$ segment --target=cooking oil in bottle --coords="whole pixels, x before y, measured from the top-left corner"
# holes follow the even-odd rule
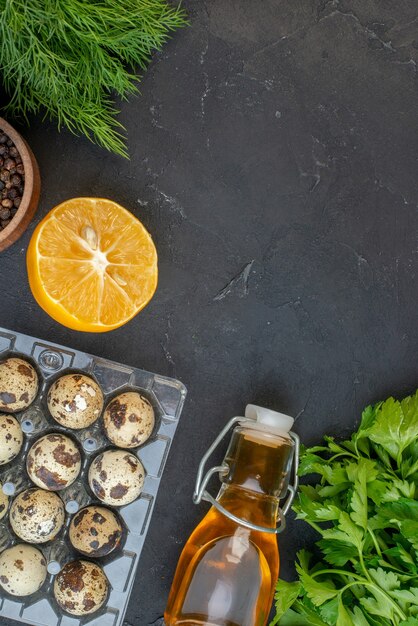
[[[296,437],[289,434],[293,419],[285,415],[248,404],[245,418],[234,418],[235,428],[222,466],[209,471],[200,490],[202,499],[212,501],[212,507],[190,537],[181,555],[172,586],[165,615],[166,626],[266,626],[279,572],[279,554],[276,535],[278,518],[284,521],[278,503],[287,493]],[[223,485],[215,501],[204,489],[207,480],[215,471],[219,472]]]

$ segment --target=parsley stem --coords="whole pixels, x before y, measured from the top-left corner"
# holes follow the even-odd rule
[[[337,458],[343,456],[348,456],[353,458],[358,461],[358,457],[350,452],[346,451],[333,455],[334,456],[330,457],[329,462],[331,462],[335,460]]]
[[[378,542],[374,533],[370,527],[368,525],[367,527],[367,531],[370,535],[372,539],[377,552],[380,557],[382,558],[382,553]]]
[[[326,574],[338,574],[345,577],[353,578],[359,582],[363,582],[365,578],[361,576],[351,572],[338,569],[323,569],[314,572],[310,572],[310,576],[314,578],[315,578],[319,575]]]
[[[373,580],[370,575],[365,565],[362,551],[360,549],[359,551],[359,558],[360,564],[366,578],[367,578],[369,582],[373,583]]]
[[[322,536],[323,530],[319,525],[312,521],[307,519],[303,518],[306,523],[307,523],[313,528],[320,534],[321,534]]]
[[[377,591],[384,596],[387,601],[393,606],[396,613],[400,616],[402,620],[406,620],[408,618],[405,614],[394,600],[380,587],[373,582],[368,581],[363,579],[362,584],[366,587],[370,587]],[[356,582],[352,582],[344,586],[339,592],[340,596],[346,590],[354,585],[359,584]]]

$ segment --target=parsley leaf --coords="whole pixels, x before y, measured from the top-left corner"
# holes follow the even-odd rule
[[[381,568],[376,569],[369,569],[369,574],[382,589],[384,589],[390,593],[392,591],[400,588],[400,581],[398,577],[394,572],[390,571],[386,571]]]
[[[337,619],[336,626],[354,626],[354,624],[352,620],[341,599],[341,597],[339,602],[338,609],[338,614]]]
[[[365,462],[358,464],[357,469],[358,467],[357,475],[354,484],[353,493],[351,499],[351,506],[352,510],[351,515],[352,520],[359,526],[365,530],[367,529],[368,515],[367,492],[367,466]]]
[[[276,615],[270,626],[273,626],[278,623],[280,619],[288,610],[293,604],[297,598],[301,590],[301,583],[297,582],[290,583],[283,580],[279,580],[276,588],[275,599]]]
[[[381,445],[395,461],[399,462],[401,453],[416,439],[418,430],[418,392],[413,396],[409,397],[400,402],[390,398],[378,409],[374,423],[368,430],[368,436],[372,441]]]
[[[338,590],[334,588],[331,584],[324,581],[320,581],[310,575],[299,566],[296,566],[300,576],[300,580],[304,590],[315,606],[319,606],[328,600],[333,598],[338,595]]]

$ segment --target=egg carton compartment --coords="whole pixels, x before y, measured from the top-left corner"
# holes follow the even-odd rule
[[[0,480],[5,494],[9,496],[9,510],[14,498],[24,490],[36,486],[31,481],[26,470],[26,459],[29,450],[36,440],[49,433],[61,433],[71,438],[80,450],[82,467],[77,480],[65,489],[56,492],[63,500],[66,512],[64,526],[54,540],[41,544],[31,544],[41,551],[47,563],[47,579],[39,591],[27,597],[12,596],[0,587],[0,616],[39,626],[122,626],[145,538],[151,519],[157,493],[168,455],[186,397],[186,388],[180,381],[165,377],[8,330],[0,328],[0,362],[12,355],[28,361],[36,368],[39,378],[39,389],[36,399],[26,410],[13,414],[20,423],[24,438],[20,452],[12,461],[0,467]],[[80,430],[70,430],[57,423],[50,415],[47,404],[48,390],[55,380],[68,373],[81,373],[93,378],[101,388],[104,398],[104,408],[115,396],[128,391],[137,391],[151,403],[155,414],[155,426],[149,439],[143,445],[124,450],[138,457],[145,469],[144,486],[139,498],[125,506],[115,507],[100,502],[91,491],[88,482],[88,470],[93,459],[103,451],[118,448],[106,438],[102,416],[91,426]],[[77,558],[94,562],[102,567],[109,581],[109,592],[107,601],[99,611],[84,617],[78,617],[65,613],[58,605],[53,594],[54,579],[63,565]],[[82,508],[90,504],[107,507],[116,513],[122,523],[123,533],[119,547],[106,557],[91,559],[75,551],[68,538],[71,519]],[[0,552],[22,541],[13,533],[8,514],[0,521]]]

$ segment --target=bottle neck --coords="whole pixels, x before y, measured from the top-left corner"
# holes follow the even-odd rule
[[[259,431],[248,427],[240,426],[234,430],[224,461],[229,470],[221,478],[223,484],[233,484],[249,491],[267,496],[271,496],[279,499],[286,496],[294,450],[294,443],[290,438]]]
[[[287,490],[290,469],[293,456],[294,444],[290,438],[241,425],[234,430],[224,461],[229,470],[222,476],[222,486],[217,499],[224,508],[237,517],[257,525],[270,528],[276,527],[279,499],[284,496]]]

